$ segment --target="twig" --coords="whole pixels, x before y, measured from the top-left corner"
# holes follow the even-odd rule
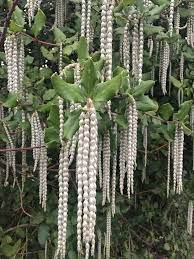
[[[14,0],[12,5],[8,13],[7,14],[7,15],[4,22],[3,29],[3,30],[0,37],[0,47],[2,47],[5,37],[7,30],[7,28],[9,25],[10,20],[13,13],[19,1],[20,0]]]
[[[32,40],[33,41],[38,43],[42,45],[53,46],[59,46],[56,44],[52,43],[41,40],[26,33],[22,32],[22,34],[26,36],[31,38]]]
[[[22,228],[35,227],[38,225],[34,224],[20,224],[22,225],[18,225],[10,228],[5,231],[4,230],[4,234],[6,234],[15,230],[18,228]]]
[[[32,147],[18,148],[9,148],[11,149],[6,148],[0,149],[0,152],[5,152],[14,151],[23,152],[21,151],[26,151],[30,150],[28,151],[35,149],[39,149],[44,147],[46,146],[34,146],[36,147]]]
[[[16,179],[16,183],[18,187],[20,194],[20,205],[23,212],[25,214],[30,217],[32,217],[32,215],[31,215],[27,212],[25,210],[23,206],[23,194],[21,189],[17,178]]]

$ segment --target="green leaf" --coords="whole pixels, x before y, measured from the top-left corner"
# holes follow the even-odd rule
[[[20,239],[12,246],[8,244],[3,244],[3,247],[1,244],[1,253],[5,256],[9,258],[16,255],[17,251],[18,251],[21,244],[21,239]]]
[[[46,128],[45,131],[45,141],[49,149],[52,149],[57,147],[59,142],[60,142],[59,139],[59,131],[54,127],[48,127],[50,128]]]
[[[52,61],[54,58],[54,57],[53,53],[43,46],[41,46],[41,52],[43,56],[47,59]]]
[[[162,104],[164,105],[160,106],[159,111],[160,116],[165,120],[169,120],[169,119],[173,114],[174,109],[170,103],[165,103],[167,104]]]
[[[187,115],[188,117],[193,101],[191,100],[187,101],[186,101],[180,105],[180,107],[178,113],[175,114],[175,118],[179,120],[179,121],[183,121],[184,120]]]
[[[44,101],[48,101],[54,98],[56,94],[55,90],[54,89],[50,89],[48,90],[44,93],[43,98]]]
[[[117,115],[115,119],[115,121],[121,128],[126,129],[127,129],[127,121],[124,115]]]
[[[180,13],[181,17],[185,17],[194,16],[194,12],[193,8],[186,8],[188,9],[184,8],[180,8],[179,11],[180,9]]]
[[[70,113],[69,114],[68,119],[66,121],[64,125],[64,138],[70,140],[71,140],[74,134],[75,134],[79,127],[79,118],[81,111],[79,110],[75,111],[74,111]]]
[[[97,76],[93,61],[90,58],[89,61],[88,59],[84,65],[84,69],[81,81],[81,85],[83,86],[88,97],[91,97],[94,89],[95,89],[96,83],[98,79]]]
[[[165,8],[166,4],[162,4],[162,5],[157,6],[159,5],[157,5],[153,7],[154,8],[150,10],[149,13],[150,16],[153,16],[161,13],[161,11]]]
[[[66,100],[72,102],[76,102],[80,103],[85,101],[86,98],[84,96],[82,90],[78,86],[74,84],[70,84],[61,79],[57,73],[55,73],[51,78],[52,84],[56,91],[58,95],[65,99]]]
[[[88,49],[87,42],[85,38],[86,37],[81,37],[79,42],[78,44],[77,51],[78,55],[78,59],[81,60],[89,58],[89,54]]]
[[[17,106],[18,95],[15,93],[9,93],[7,98],[6,102],[3,103],[3,106],[8,108],[12,108]]]
[[[157,102],[151,99],[147,96],[142,96],[142,97],[138,99],[136,103],[137,103],[137,109],[140,111],[145,112],[152,111],[156,111],[158,110],[158,106]]]
[[[192,135],[192,130],[187,127],[187,126],[183,124],[180,126],[182,126],[184,133],[188,136]]]
[[[14,12],[13,12],[11,20],[9,25],[9,29],[14,32],[21,32],[23,30],[25,22],[23,14],[23,12],[17,5]]]
[[[38,230],[38,240],[40,245],[43,246],[44,246],[46,241],[47,241],[49,234],[49,227],[47,225],[44,224],[40,225],[40,226]]]
[[[142,81],[141,84],[135,87],[133,92],[133,96],[136,97],[142,95],[144,95],[146,93],[154,86],[155,82],[156,81],[150,80],[146,80],[148,81]]]
[[[160,33],[164,31],[165,29],[164,28],[160,26],[156,26],[148,24],[145,24],[144,31],[147,35],[151,35]]]
[[[123,5],[125,6],[129,6],[134,4],[135,2],[135,0],[123,0]]]
[[[96,93],[94,97],[94,101],[97,102],[105,102],[112,99],[117,93],[122,84],[123,78],[124,73],[123,72],[121,73],[112,79],[103,83],[98,84],[96,89]]]
[[[172,83],[175,87],[180,88],[182,87],[182,83],[172,76],[171,75],[170,79]]]
[[[165,243],[164,246],[164,250],[169,251],[170,249],[170,245],[167,243]]]
[[[44,221],[44,217],[43,213],[39,212],[35,215],[34,214],[31,222],[33,224],[37,224],[37,225],[43,222]]]
[[[56,27],[53,28],[53,29],[55,40],[57,43],[62,43],[63,41],[63,44],[66,40],[66,37],[64,33],[59,29]]]
[[[59,128],[59,110],[58,105],[52,105],[50,109],[49,115],[47,120],[48,122],[48,126],[51,127],[53,126],[55,128]]]
[[[44,26],[45,25],[46,17],[42,10],[40,9],[39,9],[34,19],[34,23],[32,27],[32,31],[35,36],[36,36],[40,33]]]

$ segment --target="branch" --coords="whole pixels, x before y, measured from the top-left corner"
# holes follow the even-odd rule
[[[56,44],[45,41],[43,41],[35,37],[33,37],[33,36],[23,32],[21,33],[26,36],[31,38],[32,40],[33,41],[38,43],[42,45],[53,46],[59,46]]]
[[[14,0],[12,5],[9,11],[8,12],[4,22],[3,29],[3,30],[0,37],[0,46],[1,48],[4,42],[5,37],[7,30],[7,28],[9,25],[10,20],[13,13],[19,1],[20,0]]]
[[[36,147],[32,147],[18,148],[6,148],[0,149],[0,152],[4,152],[19,151],[20,152],[24,151],[28,151],[29,150],[30,151],[34,149],[39,149],[44,147],[46,146],[34,146]]]
[[[38,225],[34,224],[20,224],[22,225],[18,225],[10,228],[5,231],[4,230],[4,234],[6,234],[15,230],[18,228],[24,228],[31,227],[35,227]]]

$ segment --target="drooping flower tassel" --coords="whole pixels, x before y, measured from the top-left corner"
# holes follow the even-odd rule
[[[188,210],[187,225],[187,233],[188,231],[189,235],[193,236],[192,235],[193,230],[192,232],[193,224],[193,202],[194,201],[190,200],[188,206]]]

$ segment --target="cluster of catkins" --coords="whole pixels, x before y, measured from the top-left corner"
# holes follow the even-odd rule
[[[40,8],[40,3],[41,5],[42,0],[27,0],[27,3],[26,3],[28,18],[29,26],[31,26],[31,23],[34,18],[34,17],[36,10]]]
[[[120,182],[120,190],[121,194],[123,194],[124,184],[125,175],[127,174],[127,189],[128,197],[129,199],[132,193],[133,195],[134,189],[133,187],[134,183],[134,170],[136,165],[137,147],[137,131],[138,115],[137,110],[136,103],[134,99],[132,99],[130,104],[128,106],[128,110],[127,108],[126,115],[128,124],[128,128],[126,130],[122,130],[120,134],[120,151],[119,160]]]
[[[47,190],[47,148],[45,144],[44,137],[44,133],[42,129],[38,113],[34,112],[31,117],[30,124],[31,122],[31,146],[33,150],[34,167],[33,171],[37,171],[36,170],[39,163],[39,195],[40,203],[45,210],[46,210]]]
[[[96,213],[96,187],[97,167],[98,163],[97,159],[98,151],[98,125],[96,113],[95,109],[93,105],[92,100],[89,99],[87,105],[86,110],[81,113],[79,122],[78,141],[77,161],[76,166],[76,171],[78,190],[78,198],[77,221],[77,243],[78,253],[81,253],[82,247],[82,241],[85,245],[85,250],[86,258],[89,258],[90,247],[91,245],[91,255],[94,255],[95,243],[95,237]]]
[[[143,19],[140,14],[136,11],[133,10],[133,12],[129,13],[128,17],[128,21],[125,26],[124,31],[121,47],[121,63],[122,61],[124,66],[129,72],[131,68],[132,70],[132,75],[133,75],[136,82],[141,83],[142,77],[143,60],[144,40],[144,23]],[[130,26],[131,24],[133,25],[132,29],[132,33],[129,33]]]
[[[7,66],[8,80],[7,87],[9,92],[14,92],[16,93],[22,90],[23,86],[24,68],[24,46],[23,39],[20,34],[18,34],[12,33],[14,34],[7,35],[4,45],[5,55]]]
[[[8,141],[6,144],[6,149],[10,149],[10,151],[6,151],[6,168],[5,175],[4,186],[7,186],[9,183],[9,179],[10,169],[12,170],[13,174],[13,186],[15,185],[16,179],[16,156],[15,147],[14,138],[11,136],[9,126],[5,123],[7,122],[3,122],[3,128],[5,132],[6,136],[8,140]],[[5,115],[3,106],[0,106],[0,120],[4,119],[4,117]]]

